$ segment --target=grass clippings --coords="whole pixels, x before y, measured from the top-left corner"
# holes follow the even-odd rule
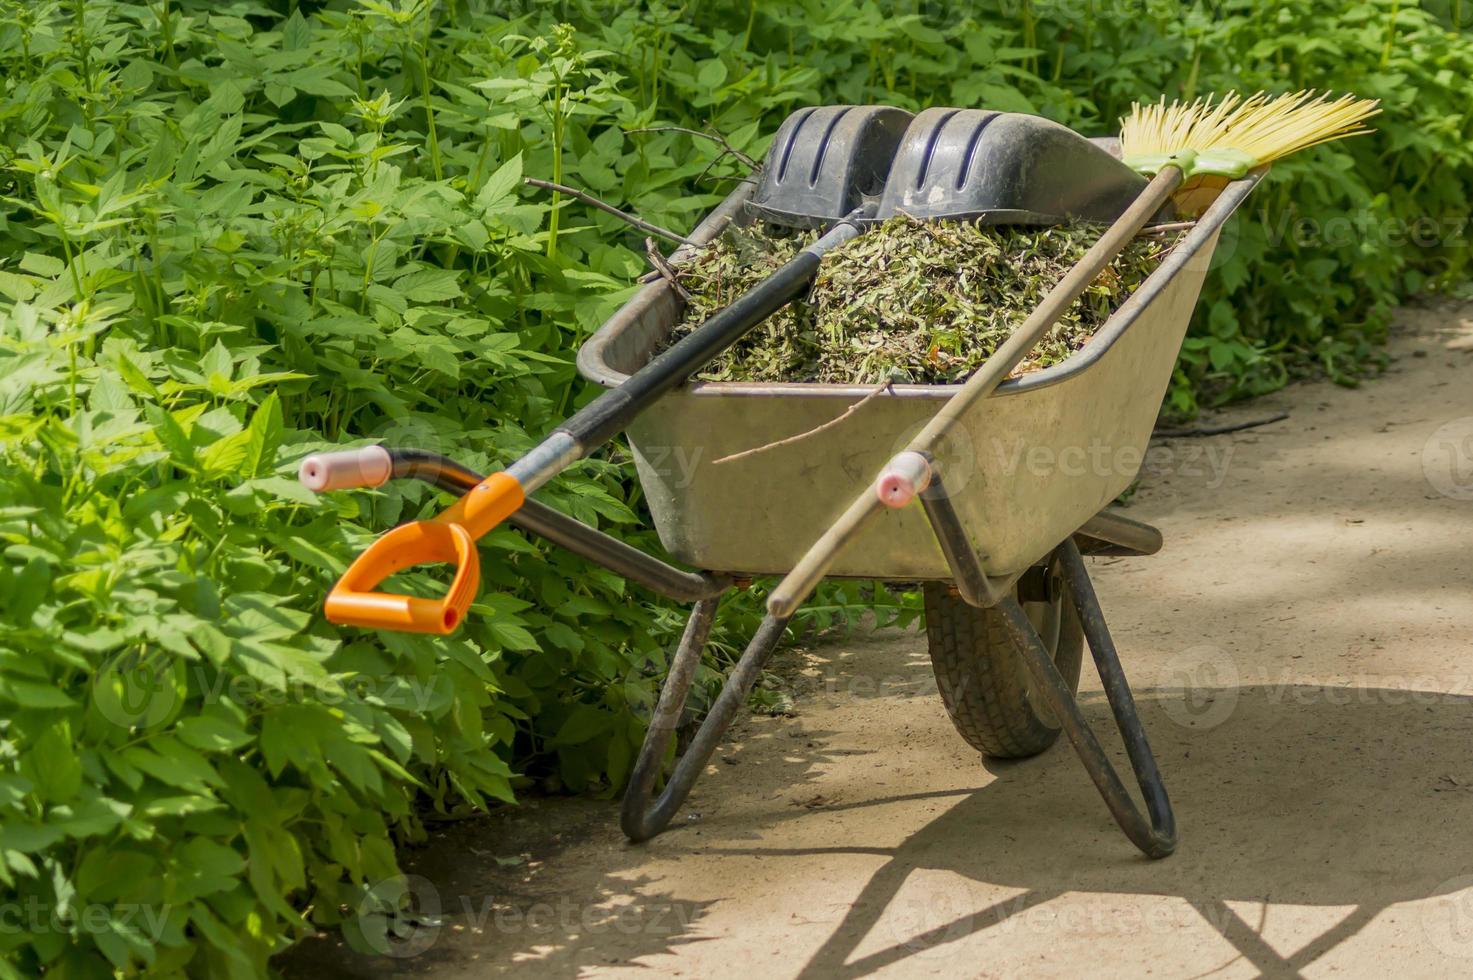
[[[1043,228],[979,225],[971,222],[927,221],[899,217],[883,223],[829,254],[807,296],[784,307],[695,376],[716,381],[945,384],[963,381],[991,355],[1096,240],[1101,228],[1083,223]],[[680,281],[692,296],[670,341],[677,340],[776,270],[809,242],[811,236],[759,224],[730,229],[680,267]],[[1012,373],[1023,374],[1055,365],[1079,350],[1155,267],[1174,241],[1175,235],[1136,237]]]

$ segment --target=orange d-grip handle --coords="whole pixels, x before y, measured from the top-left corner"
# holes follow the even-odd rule
[[[479,556],[474,542],[522,506],[525,497],[519,481],[503,472],[492,475],[433,520],[409,522],[381,536],[352,563],[328,595],[324,613],[332,623],[372,628],[446,635],[454,631],[465,616],[479,586]],[[373,591],[384,579],[411,566],[432,563],[453,563],[458,567],[446,595],[437,600]]]

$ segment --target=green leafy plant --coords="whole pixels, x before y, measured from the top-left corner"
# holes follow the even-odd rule
[[[523,165],[546,166],[547,134],[473,88],[427,88],[428,60],[476,59],[476,79],[536,76],[514,22],[482,15],[480,31],[446,39],[428,4],[366,5],[309,18],[256,5],[75,4],[10,7],[0,49],[10,80],[1,112],[6,152],[0,322],[0,649],[0,890],[31,917],[2,936],[4,974],[259,976],[268,956],[315,924],[349,919],[396,870],[394,843],[423,836],[422,815],[512,798],[513,768],[576,789],[617,783],[628,769],[674,617],[607,574],[506,530],[487,540],[488,588],[465,635],[449,641],[338,632],[315,615],[324,589],[376,531],[439,503],[421,486],[315,499],[290,478],[297,458],[332,441],[374,439],[446,449],[487,469],[529,444],[528,430],[549,426],[575,398],[570,349],[614,304],[640,262],[608,225],[566,222],[554,251],[553,205],[520,193]],[[592,461],[543,498],[590,523],[636,528],[622,464]],[[585,158],[593,97],[573,98],[560,131]]]

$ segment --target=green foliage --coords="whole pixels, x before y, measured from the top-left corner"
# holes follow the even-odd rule
[[[1182,415],[1194,412],[1201,398],[1216,402],[1272,390],[1293,375],[1317,369],[1348,385],[1383,362],[1379,350],[1392,306],[1424,289],[1451,287],[1466,277],[1473,163],[1466,108],[1456,81],[1473,67],[1473,40],[1456,21],[1458,5],[1380,0],[1354,3],[1308,0],[1263,5],[1245,0],[1222,0],[1189,5],[1159,2],[1090,18],[1050,5],[1039,25],[1038,45],[1061,70],[1057,81],[1088,99],[1102,121],[1114,119],[1145,92],[1190,98],[1207,92],[1319,88],[1382,100],[1383,113],[1372,121],[1375,134],[1312,150],[1277,164],[1246,210],[1226,231],[1181,359],[1169,406]]]
[[[1465,252],[1354,234],[1347,242],[1305,240],[1295,222],[1361,217],[1380,233],[1414,215],[1466,215],[1470,165],[1459,89],[1471,66],[1468,40],[1409,3],[1284,0],[1267,16],[1255,5],[986,3],[919,8],[870,0],[719,3],[691,6],[451,0],[5,0],[0,3],[0,804],[0,976],[253,976],[308,924],[350,920],[396,871],[393,843],[420,836],[423,810],[452,813],[510,793],[520,779],[608,791],[626,775],[678,615],[603,572],[505,529],[484,540],[484,591],[455,640],[339,632],[316,615],[325,588],[375,532],[441,504],[419,485],[312,498],[290,479],[297,459],[321,446],[376,440],[441,450],[486,470],[505,462],[588,397],[571,364],[577,344],[630,293],[643,266],[641,237],[610,216],[519,186],[523,174],[574,183],[662,225],[685,229],[723,194],[738,166],[710,143],[679,132],[627,133],[649,124],[713,125],[751,155],[792,107],[823,102],[953,103],[1039,111],[1089,131],[1109,131],[1131,98],[1223,88],[1331,86],[1387,100],[1380,134],[1286,162],[1231,234],[1179,373],[1176,407],[1273,386],[1307,358],[1348,379],[1365,363],[1387,307],[1402,295],[1462,273]],[[651,548],[625,457],[616,449],[558,480],[539,499]],[[847,583],[810,607],[812,625],[913,614],[907,602]],[[753,603],[740,597],[727,608],[713,648],[719,661],[750,631]]]

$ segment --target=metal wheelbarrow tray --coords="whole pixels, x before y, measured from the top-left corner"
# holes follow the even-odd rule
[[[1137,473],[1223,223],[1255,183],[1250,177],[1229,189],[1082,350],[1062,364],[1006,382],[964,421],[965,436],[949,445],[948,482],[958,513],[991,573],[1019,573],[1097,515],[1127,488]],[[781,383],[696,382],[667,395],[626,429],[640,479],[662,543],[673,556],[696,567],[743,575],[779,574],[793,568],[815,530],[828,525],[857,486],[869,479],[960,386],[898,385],[839,425],[799,442],[714,466],[715,459],[815,428],[836,417],[871,391],[872,386]],[[663,280],[647,287],[613,316],[581,349],[577,366],[586,378],[612,388],[644,363],[680,320],[680,301]],[[953,575],[922,511],[909,507],[868,528],[831,571],[834,575],[907,581],[952,579]],[[717,207],[690,237],[706,244],[729,222],[745,223],[746,185]]]
[[[928,643],[942,699],[960,735],[987,755],[1016,758],[1037,754],[1065,733],[1126,836],[1151,858],[1169,855],[1177,845],[1173,813],[1081,555],[1146,555],[1160,549],[1159,531],[1107,509],[1136,476],[1222,227],[1260,179],[1256,171],[1225,189],[1081,351],[1059,365],[1005,382],[966,418],[943,453],[945,476],[921,495],[922,508],[905,508],[866,528],[830,575],[925,583]],[[624,800],[621,826],[632,840],[659,834],[681,806],[786,629],[788,617],[768,612],[659,794],[655,794],[721,596],[734,580],[791,570],[818,528],[948,400],[959,386],[898,385],[836,426],[798,442],[718,465],[716,459],[815,428],[838,416],[872,390],[854,385],[694,382],[666,394],[625,429],[661,541],[675,558],[706,571],[690,576],[643,555],[618,561],[638,582],[696,603],[668,673]],[[578,353],[578,368],[587,379],[612,388],[648,361],[679,322],[682,304],[668,282],[656,281],[641,291],[594,334]],[[1140,814],[1075,700],[1082,650],[1087,641],[1148,812]],[[750,188],[742,187],[715,208],[690,236],[698,244],[708,243],[729,224],[747,222]],[[607,543],[580,549],[608,566],[616,557]],[[688,246],[671,257],[676,265],[691,254]]]

